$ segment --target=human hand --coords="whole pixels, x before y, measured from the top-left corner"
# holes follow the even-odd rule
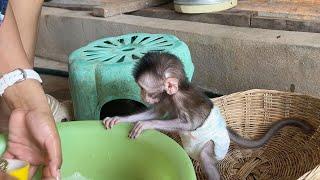
[[[27,161],[31,164],[30,171],[30,176],[33,176],[36,170],[39,165],[44,165],[43,172],[43,178],[59,178],[60,174],[59,170],[61,165],[62,160],[60,139],[57,131],[53,117],[44,93],[39,83],[33,80],[26,80],[7,89],[4,95],[5,100],[12,111],[9,122],[8,147],[4,155],[5,158],[16,159]]]
[[[0,179],[3,180],[17,180],[17,179],[1,171],[0,172]]]

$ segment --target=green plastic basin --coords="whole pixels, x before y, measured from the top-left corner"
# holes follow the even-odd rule
[[[85,179],[100,180],[196,180],[196,178],[192,163],[185,151],[173,140],[167,136],[159,132],[152,130],[147,130],[140,136],[134,140],[128,138],[129,131],[131,130],[132,126],[128,124],[121,124],[117,125],[111,130],[107,130],[102,126],[101,121],[75,121],[71,122],[58,123],[58,129],[62,143],[63,154],[62,179],[67,180],[75,179],[80,180]]]

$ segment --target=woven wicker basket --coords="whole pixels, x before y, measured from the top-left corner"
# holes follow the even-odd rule
[[[300,94],[270,90],[259,90],[255,89],[251,90],[232,94],[213,99],[214,104],[220,107],[221,111],[227,122],[228,126],[235,130],[241,135],[247,138],[259,138],[267,131],[273,122],[281,120],[282,118],[295,117],[306,120],[315,128],[315,132],[312,136],[304,134],[301,130],[295,127],[285,127],[269,141],[270,142],[261,148],[255,149],[244,149],[232,143],[228,154],[225,159],[218,163],[218,167],[223,179],[243,179],[252,180],[256,179],[261,180],[297,179],[305,174],[303,178],[315,179],[320,179],[320,168],[310,171],[320,163],[320,143],[319,139],[320,135],[319,126],[320,128],[320,99]],[[198,180],[206,180],[205,176],[201,171],[198,162],[194,162]],[[170,136],[180,143],[179,137],[175,134],[170,134]]]

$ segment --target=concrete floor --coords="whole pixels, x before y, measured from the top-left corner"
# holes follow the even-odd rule
[[[43,84],[44,89],[46,93],[51,95],[60,100],[69,100],[71,99],[69,89],[68,79],[49,75],[41,75],[42,78],[44,83]]]
[[[154,33],[165,33],[172,34],[176,36],[187,44],[190,50],[193,62],[195,66],[195,71],[193,82],[218,94],[226,94],[253,89],[271,89],[285,91],[290,91],[290,87],[295,87],[295,92],[316,96],[320,98],[320,93],[319,89],[320,83],[318,79],[320,75],[320,45],[319,41],[320,37],[320,33],[297,32],[228,26],[215,24],[211,24],[178,20],[172,20],[137,16],[124,14],[107,18],[102,18],[92,17],[89,12],[83,11],[72,11],[63,9],[49,8],[43,8],[40,23],[39,35],[36,55],[62,62],[66,62],[71,52],[97,39],[137,32]]]
[[[45,75],[41,74],[41,77],[43,81],[43,87],[46,93],[49,94],[62,101],[65,100],[69,100],[71,99],[68,80],[67,78],[49,75]],[[65,71],[68,71],[68,67],[67,63],[60,62],[54,61],[48,59],[36,57],[35,62],[35,67],[40,67],[44,68],[57,69]]]

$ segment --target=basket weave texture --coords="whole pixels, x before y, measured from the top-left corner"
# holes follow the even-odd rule
[[[214,105],[219,107],[229,126],[242,136],[252,139],[260,138],[270,127],[272,123],[287,118],[297,118],[302,119],[308,122],[314,127],[315,131],[312,135],[305,134],[298,128],[289,126],[282,129],[263,147],[255,149],[248,149],[242,148],[232,143],[227,156],[223,160],[218,163],[218,168],[224,180],[225,179],[267,180],[294,179],[312,177],[312,179],[320,179],[320,170],[314,167],[320,164],[320,133],[319,129],[320,123],[320,99],[305,95],[294,93],[271,90],[255,89],[247,91],[240,92],[213,99]],[[202,172],[198,162],[193,161],[198,180],[205,180],[206,178]],[[168,134],[174,139],[181,144],[180,137],[176,134]]]

